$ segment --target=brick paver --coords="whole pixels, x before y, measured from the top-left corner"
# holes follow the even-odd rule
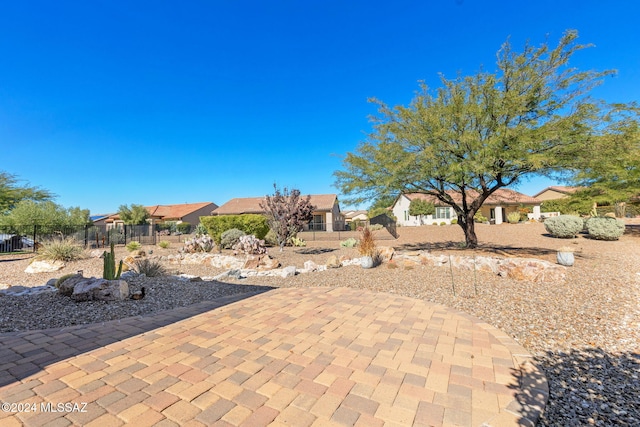
[[[234,426],[305,425],[474,425],[533,425],[544,408],[548,394],[546,378],[533,364],[529,353],[499,330],[471,316],[420,300],[345,288],[318,288],[310,289],[283,289],[225,298],[151,316],[55,330],[0,334],[0,402],[5,404],[0,415],[0,425],[230,425]]]

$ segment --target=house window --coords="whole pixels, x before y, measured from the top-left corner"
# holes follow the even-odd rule
[[[404,212],[404,220],[407,221],[409,220],[409,213],[406,209]]]
[[[451,217],[450,207],[436,207],[435,210],[435,219],[450,219]]]
[[[322,215],[313,215],[313,218],[309,225],[310,225],[309,229],[311,230],[324,231],[325,229],[324,216]]]

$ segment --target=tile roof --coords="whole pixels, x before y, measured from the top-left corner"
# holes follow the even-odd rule
[[[484,204],[487,205],[497,205],[532,204],[536,205],[542,203],[534,197],[529,196],[510,189],[502,188],[497,190],[487,198]],[[438,200],[434,196],[422,193],[405,193],[404,195],[411,200],[416,199],[422,199],[430,201],[435,204],[442,203]],[[447,191],[457,203],[461,202],[461,195],[457,192],[451,191]],[[473,191],[469,191],[468,194],[475,198],[479,193]]]
[[[585,187],[581,187],[561,186],[551,186],[544,189],[533,196],[534,197],[536,197],[547,191],[553,191],[565,194],[572,194],[580,190],[585,189]]]
[[[212,212],[213,215],[225,215],[248,214],[252,213],[259,214],[264,212],[260,205],[265,199],[265,197],[253,197],[251,198],[234,198],[219,207]],[[324,212],[328,212],[332,210],[337,198],[336,194],[326,194],[322,195],[310,195],[310,202],[316,208],[315,211]],[[307,197],[305,195],[300,197]]]
[[[171,205],[163,205],[145,206],[145,208],[149,213],[152,218],[158,218],[166,220],[176,219],[180,219],[200,209],[210,206],[214,209],[218,206],[214,203],[210,202],[202,202],[198,203],[191,203]],[[116,213],[108,216],[108,222],[120,219],[119,215]]]

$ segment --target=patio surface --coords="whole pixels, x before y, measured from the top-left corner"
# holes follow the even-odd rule
[[[4,427],[16,425],[49,426],[190,425],[252,426],[275,425],[312,426],[346,425],[365,426],[502,426],[533,425],[543,409],[548,395],[547,379],[530,361],[530,354],[504,333],[474,317],[423,300],[345,288],[288,288],[235,296],[150,316],[62,329],[0,334],[0,424]]]

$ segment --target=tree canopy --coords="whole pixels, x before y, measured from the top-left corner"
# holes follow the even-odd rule
[[[147,220],[150,216],[149,213],[143,205],[131,204],[131,206],[123,205],[119,206],[118,214],[121,220],[126,224],[131,225],[135,225],[146,224]]]
[[[434,91],[423,83],[409,106],[390,107],[378,100],[371,100],[379,106],[379,116],[373,119],[374,130],[366,141],[360,144],[354,153],[347,153],[343,163],[344,170],[335,172],[337,186],[345,194],[354,196],[349,201],[358,202],[381,195],[402,192],[419,192],[432,195],[455,210],[468,247],[477,246],[473,217],[488,197],[500,188],[516,184],[525,176],[534,174],[547,175],[573,173],[581,166],[579,160],[594,153],[588,147],[596,136],[605,138],[617,121],[611,116],[609,126],[602,126],[607,107],[589,98],[590,90],[614,71],[582,71],[569,67],[569,60],[575,53],[589,46],[577,44],[577,31],[567,31],[552,49],[547,42],[537,47],[526,44],[521,53],[514,52],[508,40],[497,53],[497,71],[492,73],[481,71],[474,75],[452,79],[441,77],[441,87]]]
[[[42,227],[40,231],[45,233],[59,231],[66,227],[87,225],[91,223],[89,215],[89,210],[76,207],[66,208],[51,201],[38,202],[31,200],[21,200],[6,216],[0,216],[0,225],[6,226],[21,234],[25,234],[33,231],[33,226],[36,225]]]
[[[5,214],[14,209],[19,202],[24,200],[39,201],[46,201],[53,198],[53,194],[48,191],[35,186],[25,185],[27,184],[21,185],[19,179],[14,175],[0,170],[0,215]]]
[[[419,199],[414,199],[410,201],[409,208],[409,215],[414,216],[429,215],[433,215],[435,212],[435,205],[432,203],[425,200]]]

